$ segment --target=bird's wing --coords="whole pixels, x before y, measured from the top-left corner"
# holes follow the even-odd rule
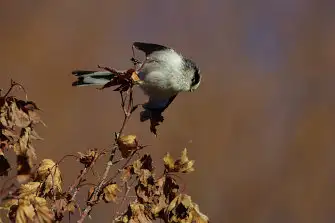
[[[176,98],[177,94],[174,95],[167,99],[158,99],[150,96],[149,99],[149,101],[145,104],[143,106],[145,110],[141,113],[141,121],[145,121],[151,118],[153,112],[154,113],[159,114],[159,115],[164,112],[167,108],[173,101]]]
[[[147,56],[148,56],[152,53],[156,51],[166,50],[167,49],[171,49],[168,47],[156,44],[148,43],[138,42],[134,42],[133,45],[136,49],[143,51],[146,55]]]

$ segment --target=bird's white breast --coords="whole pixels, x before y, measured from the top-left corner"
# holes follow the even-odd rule
[[[140,79],[144,81],[141,87],[147,95],[152,96],[159,98],[168,98],[174,95],[180,91],[180,79],[182,78],[182,74],[180,72],[183,61],[179,54],[172,50],[166,51],[159,51],[152,53],[145,63],[140,71]]]

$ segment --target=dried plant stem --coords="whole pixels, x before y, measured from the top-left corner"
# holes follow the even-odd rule
[[[128,198],[128,195],[132,187],[136,181],[135,179],[129,186],[127,182],[125,182],[125,188],[128,190],[126,190],[121,202],[118,207],[118,208],[115,213],[117,214],[115,215],[119,215],[120,214],[120,210],[122,207],[122,206],[127,198]]]
[[[27,96],[26,90],[25,89],[22,85],[18,83],[13,80],[11,80],[11,85],[7,92],[6,93],[3,97],[4,98],[6,98],[8,96],[15,86],[18,86],[24,91],[26,99],[26,101],[28,97]]]
[[[95,200],[98,196],[101,191],[106,185],[107,178],[110,170],[111,168],[114,164],[113,159],[114,159],[117,148],[117,141],[122,134],[129,119],[131,115],[131,111],[133,110],[133,90],[131,86],[126,93],[124,96],[124,92],[120,91],[121,102],[121,106],[123,110],[124,114],[124,118],[120,129],[115,140],[115,145],[112,151],[108,161],[102,177],[98,185],[94,189],[94,191],[87,201],[87,205],[85,209],[82,213],[80,219],[76,222],[80,223],[84,222],[85,219],[92,209],[92,207],[96,204],[97,200]],[[110,182],[109,179],[108,182]]]

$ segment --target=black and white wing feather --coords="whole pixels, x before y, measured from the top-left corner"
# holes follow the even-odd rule
[[[165,46],[151,43],[138,42],[134,42],[133,45],[136,49],[143,51],[146,55],[147,56],[148,56],[154,52],[159,51],[170,49],[170,48]]]

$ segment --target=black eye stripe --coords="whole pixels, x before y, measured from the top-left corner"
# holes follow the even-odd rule
[[[199,84],[201,78],[200,74],[200,70],[199,69],[193,61],[189,59],[185,58],[184,59],[184,65],[187,70],[192,70],[194,71],[193,76],[191,80],[191,87],[196,85]]]
[[[191,81],[192,81],[191,85],[193,86],[199,83],[200,79],[200,73],[198,69],[196,67],[194,74],[194,76]]]

